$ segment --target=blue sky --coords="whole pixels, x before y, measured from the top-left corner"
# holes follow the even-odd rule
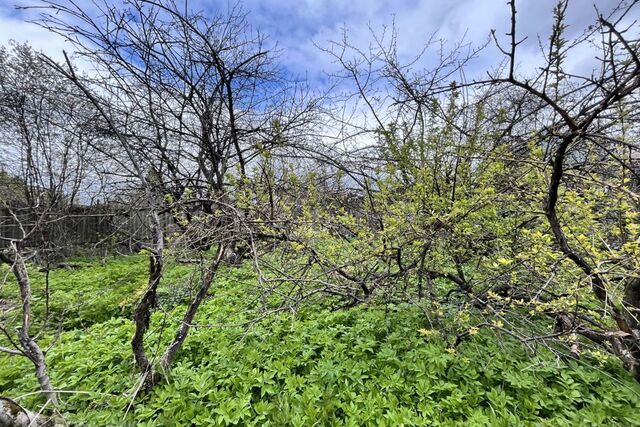
[[[419,51],[428,37],[434,33],[451,43],[464,37],[469,44],[480,45],[486,41],[492,28],[496,28],[499,35],[504,36],[509,26],[509,10],[505,0],[302,0],[294,1],[272,0],[244,0],[241,4],[248,13],[250,22],[281,47],[281,63],[293,76],[308,77],[311,85],[322,85],[324,73],[334,71],[336,67],[329,56],[319,51],[315,45],[327,46],[328,41],[340,39],[342,27],[347,29],[350,42],[365,49],[371,41],[371,29],[377,32],[394,21],[399,32],[399,52],[402,57],[409,58]],[[5,44],[11,39],[30,42],[35,48],[58,58],[65,47],[69,49],[65,42],[32,24],[24,23],[25,12],[15,10],[15,4],[37,4],[37,0],[0,0],[0,43]],[[529,70],[537,66],[537,34],[545,43],[550,28],[555,0],[520,0],[518,4],[519,32],[530,39],[520,47],[519,62],[522,70]],[[594,1],[603,12],[615,4],[616,0],[572,0],[568,10],[569,24],[568,35],[575,34],[595,19]],[[469,74],[482,72],[498,61],[501,55],[491,44],[469,68]],[[215,8],[225,9],[234,3],[224,1],[190,0],[191,8],[211,11]],[[576,51],[569,60],[572,66],[578,68],[589,62],[593,53],[587,48]],[[90,5],[90,0],[75,0],[80,4]]]

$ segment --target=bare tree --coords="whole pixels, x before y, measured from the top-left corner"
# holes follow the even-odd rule
[[[91,13],[72,2],[43,1],[44,15],[37,23],[69,39],[78,50],[77,55],[97,67],[98,73],[90,78],[77,75],[68,57],[63,66],[47,59],[51,66],[75,84],[99,113],[105,134],[110,135],[123,156],[118,157],[132,183],[144,190],[144,206],[148,209],[153,238],[151,244],[142,246],[150,251],[149,284],[134,313],[135,333],[131,343],[146,388],[152,387],[171,363],[187,335],[192,319],[206,296],[225,252],[234,250],[246,236],[248,211],[237,206],[237,192],[242,190],[251,174],[249,167],[264,149],[281,144],[287,134],[298,131],[300,124],[308,120],[317,105],[299,89],[282,78],[272,60],[272,53],[265,48],[265,38],[249,28],[243,12],[237,7],[211,18],[187,9],[181,9],[172,1],[136,0],[122,10],[107,2],[99,2]],[[160,218],[164,212],[172,214],[174,227],[183,237],[174,242],[202,252],[217,245],[216,255],[205,269],[200,289],[190,303],[173,341],[159,359],[160,368],[156,372],[144,345],[144,339],[157,298],[157,290],[162,276],[166,229]]]

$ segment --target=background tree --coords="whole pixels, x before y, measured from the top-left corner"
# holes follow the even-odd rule
[[[40,387],[49,404],[55,407],[58,403],[57,393],[49,378],[46,361],[46,350],[39,345],[39,339],[50,330],[50,323],[58,322],[49,309],[48,272],[62,259],[61,254],[70,251],[65,229],[61,225],[64,219],[70,216],[80,197],[86,197],[85,202],[91,203],[90,197],[99,191],[99,187],[90,184],[89,143],[91,137],[87,124],[91,119],[90,113],[79,99],[74,87],[47,66],[28,45],[13,44],[10,49],[0,48],[0,110],[2,137],[1,163],[7,165],[7,171],[2,173],[4,189],[0,193],[0,205],[3,210],[3,220],[8,220],[15,231],[9,235],[0,237],[1,244],[0,261],[9,265],[15,282],[4,280],[3,287],[16,286],[19,290],[18,304],[3,313],[0,329],[10,346],[0,348],[5,353],[28,358],[33,364]],[[33,293],[27,266],[30,262],[40,266],[47,276],[43,295],[36,296],[45,300],[44,317],[35,316],[32,310]]]

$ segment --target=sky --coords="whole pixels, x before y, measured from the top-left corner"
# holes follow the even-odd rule
[[[292,76],[309,80],[310,86],[322,86],[327,80],[325,75],[338,69],[330,56],[320,50],[318,46],[325,47],[333,40],[339,40],[345,28],[351,44],[366,49],[372,39],[371,32],[380,34],[383,28],[394,23],[398,31],[398,49],[401,58],[409,59],[422,49],[427,39],[433,34],[445,40],[450,45],[463,39],[472,46],[481,46],[488,40],[491,29],[496,29],[496,34],[506,41],[509,27],[509,8],[505,0],[263,0],[242,0],[241,5],[248,13],[248,18],[252,26],[268,36],[271,43],[277,43],[281,52],[279,61]],[[55,58],[61,58],[62,49],[70,49],[65,41],[32,24],[24,22],[29,12],[16,10],[15,5],[36,5],[38,0],[0,0],[0,44],[6,44],[11,39],[21,42],[27,41],[36,49],[44,52]],[[553,17],[552,12],[556,0],[521,0],[517,2],[519,34],[529,39],[519,47],[518,60],[520,70],[532,70],[539,64],[538,39],[546,43]],[[618,0],[572,0],[568,8],[568,37],[577,34],[596,18],[594,3],[604,12],[616,4]],[[496,64],[502,56],[491,42],[469,67],[468,73],[479,75]],[[235,4],[227,1],[205,0],[188,0],[191,8],[211,13],[217,8],[224,10]],[[583,68],[592,60],[593,52],[585,46],[570,57],[568,67]],[[90,6],[90,0],[75,0],[79,4]]]

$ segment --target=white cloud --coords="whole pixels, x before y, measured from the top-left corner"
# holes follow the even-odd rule
[[[41,51],[57,60],[63,60],[62,50],[70,50],[69,43],[65,42],[63,38],[54,34],[49,31],[34,24],[24,21],[29,15],[23,11],[17,11],[14,4],[5,4],[0,6],[0,44],[5,45],[11,40],[21,43],[27,42],[36,50]]]
[[[505,1],[489,0],[304,0],[293,2],[286,0],[244,0],[243,6],[249,13],[249,20],[280,45],[283,53],[280,59],[291,72],[303,77],[307,74],[312,82],[319,83],[324,72],[335,70],[330,57],[318,50],[313,42],[326,47],[329,40],[340,39],[342,26],[349,30],[350,43],[366,49],[371,41],[369,27],[379,33],[384,25],[390,25],[394,19],[399,33],[398,45],[400,56],[408,59],[418,53],[429,36],[434,32],[451,43],[457,42],[464,36],[467,41],[477,46],[485,43],[491,29],[495,28],[498,36],[507,43],[505,34],[509,29],[509,9]],[[546,43],[552,21],[552,9],[557,0],[518,1],[518,31],[521,36],[528,36],[528,40],[519,47],[518,61],[522,70],[533,70],[539,63],[537,35]],[[22,42],[28,41],[35,49],[40,50],[60,60],[62,49],[72,49],[61,38],[33,24],[23,22],[24,17],[35,12],[16,11],[11,4],[0,4],[0,43],[5,44],[10,39]],[[572,0],[568,10],[568,36],[575,35],[596,18],[591,0]],[[482,72],[496,63],[502,57],[494,45],[490,45],[470,69],[468,75]],[[582,69],[589,62],[589,50],[585,48],[576,52],[569,62]],[[207,0],[189,0],[190,7],[210,10],[213,3],[218,7],[221,3]],[[598,8],[604,12],[614,6],[618,0],[597,0]],[[38,0],[14,0],[26,4],[35,4]],[[77,4],[92,6],[88,0],[77,0]]]

